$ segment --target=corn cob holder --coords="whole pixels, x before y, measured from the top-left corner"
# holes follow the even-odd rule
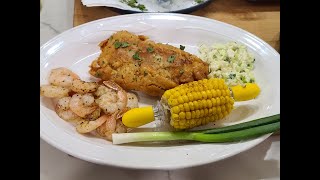
[[[206,124],[226,117],[233,110],[234,101],[243,101],[255,98],[260,92],[259,86],[249,83],[244,86],[236,86],[229,88],[225,83],[223,79],[211,78],[213,79],[205,79],[180,85],[172,89],[165,91],[159,102],[155,106],[151,106],[131,109],[122,116],[122,121],[125,126],[133,128],[141,126],[156,120],[170,120],[170,125],[176,129],[187,129]]]

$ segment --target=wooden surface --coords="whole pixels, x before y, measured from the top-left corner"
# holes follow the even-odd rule
[[[268,43],[277,50],[279,51],[280,42],[279,38],[280,34],[280,1],[276,2],[268,3],[251,3],[246,0],[213,0],[209,5],[190,14],[205,17],[228,23],[243,29],[259,37]],[[74,13],[74,27],[84,23],[103,18],[108,17],[114,16],[121,15],[120,13],[116,12],[112,8],[100,7],[86,7],[82,5],[81,0],[75,0]]]

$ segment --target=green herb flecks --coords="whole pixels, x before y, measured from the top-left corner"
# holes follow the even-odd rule
[[[131,45],[127,42],[122,42],[116,41],[114,44],[115,48],[117,49],[121,47],[124,48],[129,46]]]
[[[236,76],[236,74],[229,74],[229,79],[234,79]]]
[[[136,1],[138,0],[120,0],[120,2],[124,3],[133,8],[136,8],[142,11],[147,11],[146,7],[144,6],[146,5],[140,4]]]
[[[182,69],[178,72],[181,74],[183,74],[184,73],[184,69]]]
[[[183,50],[185,49],[185,46],[181,45],[180,44],[180,49]]]
[[[141,60],[141,59],[138,52],[137,52],[132,56],[133,58],[133,59],[137,60]]]
[[[195,0],[196,4],[197,2],[198,4],[203,2],[203,0]]]
[[[147,50],[149,53],[155,52],[154,51],[153,47],[148,47]]]
[[[147,76],[148,74],[144,69],[144,76]]]
[[[169,63],[173,63],[175,59],[175,55],[172,55],[168,57],[168,61]]]
[[[118,41],[117,40],[114,44],[114,47],[117,49],[121,47],[122,43]]]

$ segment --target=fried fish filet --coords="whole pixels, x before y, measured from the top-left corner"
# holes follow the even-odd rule
[[[126,90],[136,90],[152,96],[161,96],[164,92],[164,91],[175,87],[180,84],[202,79],[207,78],[209,69],[207,64],[197,57],[180,49],[173,46],[154,42],[150,40],[145,36],[133,34],[127,31],[119,31],[114,34],[104,41],[99,44],[101,51],[102,51],[98,58],[92,62],[89,73],[94,76],[103,80],[113,80]]]

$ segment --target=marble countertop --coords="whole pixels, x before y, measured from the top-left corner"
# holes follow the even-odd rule
[[[199,179],[206,180],[208,179],[231,180],[235,179],[240,180],[255,180],[259,179],[272,180],[280,179],[280,135],[270,137],[262,143],[247,151],[218,162],[196,167],[177,170],[166,171],[154,170],[136,170],[97,165],[72,157],[58,150],[40,139],[40,180],[89,180],[87,179],[101,180],[110,177],[113,179],[127,179],[148,180],[152,178],[154,180],[194,180]],[[72,27],[73,19],[74,0],[42,0],[43,4],[43,8],[40,15],[40,46],[55,36]]]

